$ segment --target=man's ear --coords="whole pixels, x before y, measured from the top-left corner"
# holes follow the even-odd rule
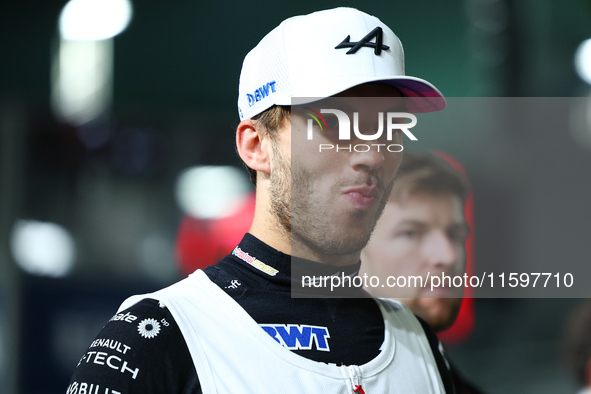
[[[248,167],[254,170],[269,174],[271,170],[271,146],[269,137],[264,138],[260,130],[257,130],[256,123],[253,119],[248,119],[240,122],[237,128],[236,137],[236,144],[238,153],[241,158]]]

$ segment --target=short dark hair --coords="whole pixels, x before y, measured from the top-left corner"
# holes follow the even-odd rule
[[[455,169],[447,162],[429,153],[417,153],[405,151],[397,175],[390,198],[390,200],[398,200],[411,193],[418,192],[423,192],[434,195],[446,193],[452,193],[460,197],[464,204],[471,193],[471,189],[468,178],[465,174]]]
[[[277,141],[277,131],[284,121],[291,118],[291,108],[288,106],[281,106],[275,105],[251,118],[255,121],[262,127],[273,143]],[[249,173],[251,181],[255,187],[257,183],[257,172],[249,167],[245,163],[245,166]]]

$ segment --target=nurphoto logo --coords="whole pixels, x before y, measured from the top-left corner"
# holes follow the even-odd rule
[[[359,124],[359,112],[353,112],[353,122],[351,122],[349,115],[344,111],[336,109],[321,109],[318,111],[308,107],[304,108],[309,111],[304,113],[310,117],[307,121],[307,140],[313,140],[315,123],[319,127],[321,132],[329,132],[328,123],[322,114],[330,114],[335,116],[338,124],[338,141],[351,141],[353,134],[356,139],[363,141],[376,141],[379,139],[383,140],[385,135],[386,141],[392,141],[395,132],[399,130],[407,136],[411,141],[417,141],[417,138],[408,130],[417,124],[417,119],[414,114],[402,112],[379,112],[377,115],[377,130],[373,133],[369,134],[365,134],[360,131]],[[403,146],[397,143],[387,144],[383,143],[338,145],[322,143],[318,145],[320,152],[328,150],[345,151],[366,152],[375,147],[378,151],[385,150],[389,152],[402,152]]]

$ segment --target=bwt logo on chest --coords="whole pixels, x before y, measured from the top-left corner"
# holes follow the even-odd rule
[[[255,103],[260,101],[265,98],[271,94],[276,92],[276,81],[271,81],[262,86],[258,88],[251,94],[247,93],[248,103],[251,108]]]
[[[276,341],[285,347],[291,350],[312,350],[312,345],[315,344],[316,349],[320,351],[330,351],[328,340],[330,337],[327,327],[313,326],[309,325],[287,324],[260,324],[261,327]]]

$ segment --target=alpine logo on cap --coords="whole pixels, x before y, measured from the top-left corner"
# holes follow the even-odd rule
[[[348,54],[354,54],[362,47],[374,48],[374,54],[378,56],[380,55],[382,50],[389,50],[389,46],[383,44],[383,32],[382,28],[378,26],[369,33],[358,42],[350,42],[350,34],[339,44],[334,49],[352,48],[345,53]],[[375,43],[370,41],[375,38]]]

